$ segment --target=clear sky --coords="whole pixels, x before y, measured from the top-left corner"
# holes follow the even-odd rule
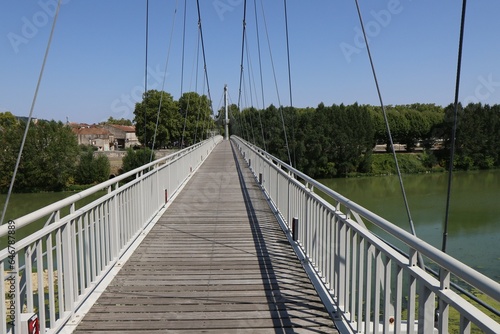
[[[133,119],[133,104],[140,99],[144,89],[146,0],[64,0],[56,28],[34,114],[38,118],[90,123],[99,122],[109,117]],[[445,105],[453,102],[461,7],[461,1],[411,0],[360,0],[361,7],[385,104],[430,103]],[[359,22],[354,1],[306,0],[287,0],[293,105],[298,107],[317,106],[321,101],[328,105],[344,103],[379,104],[365,46],[361,39]],[[22,1],[3,1],[0,6],[0,111],[10,111],[17,115],[28,116],[52,23],[56,0],[26,0]],[[187,0],[184,70],[184,83],[181,89],[182,40],[184,16],[184,0],[150,0],[148,74],[148,87],[168,91],[178,100],[181,90],[206,93],[201,54],[197,66],[198,20],[196,1]],[[468,1],[460,101],[465,102],[500,103],[500,2],[496,0]],[[200,0],[203,33],[210,89],[214,109],[221,107],[223,84],[228,84],[231,102],[237,103],[240,71],[243,8],[244,0]],[[280,0],[257,0],[257,16],[262,62],[265,105],[278,104],[278,94],[282,105],[289,105],[284,12],[284,2]],[[262,108],[254,0],[247,0],[247,29],[249,62],[245,59],[244,65],[245,77],[243,107],[253,105]],[[277,79],[275,84],[268,44],[271,49]]]

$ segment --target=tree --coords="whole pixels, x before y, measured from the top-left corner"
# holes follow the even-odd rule
[[[181,139],[180,143],[184,146],[189,146],[207,138],[207,131],[214,127],[214,122],[211,116],[212,112],[211,110],[210,101],[205,94],[200,96],[197,92],[187,92],[182,95],[178,102],[182,124]]]
[[[106,156],[102,155],[95,156],[93,147],[89,146],[83,146],[81,149],[82,151],[79,158],[79,163],[76,168],[75,175],[75,181],[79,184],[95,184],[106,181],[109,177],[110,173],[110,164],[109,160]]]
[[[19,126],[19,122],[16,118],[11,112],[7,111],[5,112],[0,112],[0,131],[1,131],[14,126]]]
[[[136,104],[134,112],[134,121],[136,128],[136,134],[140,141],[147,147],[152,147],[154,141],[154,148],[161,148],[180,140],[182,120],[177,103],[170,94],[162,91],[150,90],[144,94],[143,101]]]
[[[155,160],[155,154],[149,148],[145,148],[137,150],[131,149],[133,148],[128,148],[126,154],[122,160],[122,166],[121,173],[125,173],[140,167],[149,162]]]
[[[9,187],[12,177],[22,136],[21,126],[19,122],[9,111],[4,113],[0,113],[0,192],[6,192]]]
[[[35,191],[48,191],[61,190],[69,184],[74,173],[75,165],[79,151],[76,137],[69,128],[61,122],[50,121],[38,121],[38,124],[31,124],[29,130],[13,190],[26,192]],[[0,141],[3,152],[0,159],[0,190],[5,191],[9,185],[14,169],[22,138],[26,124],[22,123],[18,126],[11,127],[0,132]]]
[[[107,121],[101,123],[104,124],[110,124],[119,125],[132,126],[133,124],[131,120],[123,118],[119,119],[114,119],[113,117],[109,117]]]

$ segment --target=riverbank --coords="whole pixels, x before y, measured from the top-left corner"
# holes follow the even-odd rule
[[[438,162],[435,156],[422,151],[423,152],[408,153],[406,152],[396,153],[400,169],[402,174],[412,174],[442,172],[446,171],[445,167],[441,166]],[[376,153],[371,156],[369,172],[366,173],[356,172],[347,173],[347,177],[376,176],[397,175],[396,165],[392,153]]]

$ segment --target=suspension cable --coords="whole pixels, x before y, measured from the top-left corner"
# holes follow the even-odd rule
[[[256,37],[258,52],[259,67],[260,79],[261,90],[262,106],[262,110],[266,109],[265,108],[265,97],[264,93],[263,74],[262,68],[261,53],[260,43],[259,30],[258,18],[257,11],[257,0],[254,0],[254,11],[255,19],[256,33]],[[267,151],[264,129],[263,128],[260,109],[258,109],[259,111],[259,119],[261,126],[262,137],[263,139],[264,150]]]
[[[257,110],[259,124],[261,132],[262,140],[265,148],[265,141],[263,127],[260,110],[258,108],[254,108],[254,95],[257,106],[258,104],[258,97],[257,90],[255,82],[255,78],[253,74],[253,68],[248,45],[248,39],[245,32],[246,57],[248,70],[249,76],[248,74],[249,88],[251,105],[253,114],[253,109]]]
[[[156,121],[151,150],[150,158],[149,162],[151,162],[153,158],[153,155],[156,138],[159,121],[161,108],[162,106],[164,91],[165,84],[171,49],[174,29],[175,25],[175,20],[177,12],[178,4],[178,0],[177,0],[174,10],[170,35],[170,39],[168,48],[167,53],[165,68],[163,77],[162,86],[160,93],[160,99],[157,114]]]
[[[262,3],[261,1],[261,6],[263,17],[266,35],[268,47],[270,55],[271,64],[273,75],[277,96],[279,107],[284,134],[286,147],[288,156],[288,160],[291,167],[293,165],[292,163],[289,146],[288,142],[288,138],[284,119],[283,111],[283,107],[281,103],[278,87],[275,68],[272,53],[267,25],[267,21],[265,17],[264,8]]]
[[[292,97],[292,91],[291,70],[290,58],[289,43],[288,23],[287,4],[286,6],[287,1],[285,0],[284,1],[284,8],[285,22],[286,42],[287,55],[288,73],[289,93],[290,106],[293,106]]]
[[[409,206],[398,161],[395,150],[389,124],[387,115],[383,101],[374,65],[371,53],[366,34],[364,23],[359,5],[358,0],[355,0],[358,15],[363,34],[364,40],[366,47],[374,80],[379,100],[382,110],[385,122],[386,128],[387,133],[389,138],[393,156],[397,172],[401,190],[411,231],[412,234],[416,236],[416,233]],[[424,268],[424,264],[423,259],[420,253],[418,255],[418,260],[420,268]]]
[[[294,119],[293,102],[292,95],[292,91],[291,68],[290,57],[289,44],[288,21],[287,5],[287,1],[285,0],[284,1],[284,10],[285,20],[286,42],[287,53],[288,73],[289,93],[290,105],[291,109],[292,129],[292,137],[294,157],[294,165],[296,166],[295,132]]]
[[[463,0],[462,9],[460,31],[458,54],[456,77],[456,81],[454,103],[454,115],[452,131],[451,138],[451,147],[448,178],[447,196],[443,234],[442,245],[442,251],[446,252],[449,218],[449,211],[451,195],[452,180],[453,166],[455,150],[455,142],[458,118],[458,100],[459,96],[460,80],[462,56],[464,32],[465,23],[466,7],[466,0]]]
[[[246,21],[247,5],[247,1],[245,0],[244,3],[243,24],[242,35],[241,51],[240,72],[239,88],[238,101],[238,108],[241,109],[242,86],[244,85],[244,61],[245,49],[247,53],[247,63],[250,72],[250,63],[248,53],[248,46],[246,40],[247,40],[246,31]],[[250,128],[252,135],[252,140],[250,140],[250,136],[248,139],[255,144],[255,136],[252,119],[252,113],[250,110],[249,115]],[[253,96],[251,86],[251,76],[249,71],[248,77],[250,88],[249,86],[250,92],[250,101],[251,101],[250,105],[253,105]],[[261,128],[262,130],[262,122],[260,122]],[[245,104],[248,105],[248,103],[246,100]],[[259,120],[260,118],[260,112],[259,114]]]
[[[149,0],[146,0],[146,7],[145,30],[145,66],[144,99],[145,108],[144,111],[144,146],[146,147],[148,146],[147,139],[147,100],[148,94],[147,96],[148,82],[148,57],[149,35]]]
[[[9,187],[6,199],[0,220],[0,225],[3,223],[6,213],[8,206],[9,201],[12,194],[13,188],[20,163],[28,132],[31,123],[32,117],[36,102],[44,71],[51,45],[59,13],[62,0],[59,0],[57,6],[53,21],[53,22],[46,49],[34,94],[32,101],[28,118],[16,162],[14,170]]]
[[[205,52],[203,34],[202,25],[200,9],[199,0],[197,0],[198,21],[198,24],[200,33],[202,50],[203,59],[204,67],[204,72],[206,81],[207,89],[207,94],[209,101],[212,114],[213,114],[213,107],[210,90],[208,73],[206,60],[206,56]]]
[[[192,89],[193,73],[195,76],[195,86],[194,91],[197,91],[198,81],[198,71],[199,63],[200,41],[200,34],[198,29],[198,34],[196,50],[196,56],[193,60],[192,72],[191,74],[190,85],[189,84],[190,90]],[[190,98],[189,96],[188,101],[186,108],[184,119],[184,123],[183,130],[181,138],[181,147],[184,147],[184,143],[187,121],[188,113],[190,105]],[[196,134],[195,132],[194,142],[195,144],[196,142]]]
[[[182,96],[183,92],[184,69],[185,53],[185,42],[186,28],[186,24],[187,0],[185,0],[184,3],[183,30],[182,41],[182,45],[181,74],[181,79],[180,96]]]
[[[248,116],[249,114],[249,122],[251,137],[249,137],[249,141],[253,143],[254,145],[256,144],[255,135],[255,131],[253,123],[253,119],[252,98],[252,91],[250,86],[247,91],[246,86],[245,79],[243,82],[245,95],[244,93],[244,100],[245,106],[249,106],[251,107],[247,107],[249,111]],[[248,90],[250,95],[249,98],[246,93]],[[248,99],[250,99],[250,103],[249,104]],[[250,81],[250,77],[248,80]]]
[[[245,0],[244,3],[243,18],[242,25],[243,23],[242,30],[242,36],[241,49],[240,70],[239,84],[238,99],[238,103],[237,105],[239,109],[240,107],[242,92],[243,77],[244,67],[243,63],[244,61],[245,37],[246,36],[245,32],[246,28],[246,7],[247,1]]]

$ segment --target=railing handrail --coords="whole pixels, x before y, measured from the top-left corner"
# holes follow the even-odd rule
[[[77,193],[73,195],[46,206],[30,213],[15,219],[17,229],[24,227],[42,218],[55,211],[57,211],[69,206],[87,197],[118,183],[123,180],[127,179],[127,178],[150,168],[169,159],[171,163],[188,152],[203,144],[203,141],[192,146],[183,149],[151,162],[125,173]],[[8,234],[8,226],[6,222],[0,226],[0,238]]]

